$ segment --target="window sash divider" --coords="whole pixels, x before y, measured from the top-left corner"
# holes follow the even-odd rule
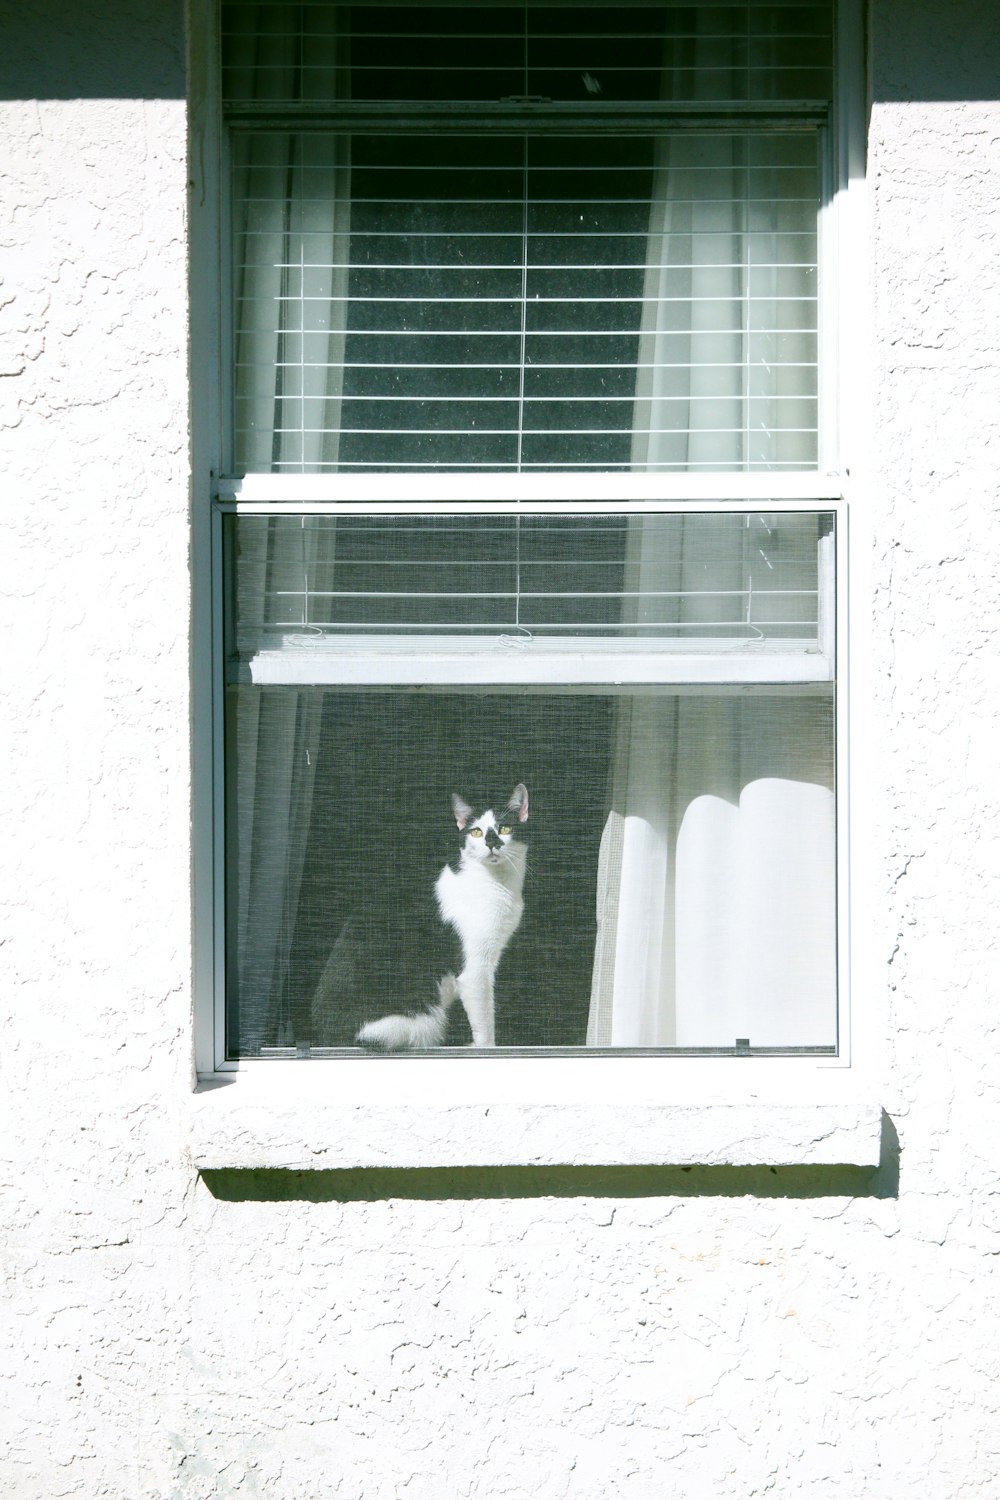
[[[261,649],[243,663],[232,665],[226,677],[233,683],[293,687],[310,686],[352,689],[403,689],[484,692],[513,691],[578,694],[582,691],[612,694],[644,688],[654,692],[709,694],[796,692],[812,695],[832,692],[834,673],[832,658],[815,649],[743,644],[713,651],[637,651],[628,646],[613,652],[595,652],[588,641],[571,650],[553,650],[541,642],[519,650],[517,644],[484,648],[442,649],[422,638],[408,649],[398,642],[389,650],[384,644],[331,642],[309,647]]]
[[[216,506],[222,513],[259,514],[381,514],[399,512],[409,515],[537,513],[541,514],[622,512],[632,514],[690,508],[693,503],[707,510],[771,509],[775,512],[816,509],[816,504],[835,505],[846,495],[844,475],[811,471],[628,473],[565,471],[534,473],[528,472],[319,474],[260,473],[218,476],[215,483]]]
[[[284,129],[375,133],[398,132],[401,127],[430,131],[457,130],[468,134],[574,132],[585,126],[588,133],[630,134],[664,130],[707,132],[747,129],[774,131],[813,131],[829,123],[830,109],[826,101],[806,99],[780,102],[695,103],[675,102],[646,104],[631,109],[621,104],[539,103],[402,103],[395,107],[359,102],[332,106],[324,101],[277,104],[273,101],[247,102],[226,106],[225,118],[231,129],[241,131]]]

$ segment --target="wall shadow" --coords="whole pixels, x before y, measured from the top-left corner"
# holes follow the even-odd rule
[[[185,24],[183,0],[75,0],[34,0],[30,3],[5,7],[0,65],[0,100],[184,99],[186,93]]]
[[[251,1170],[210,1170],[201,1174],[209,1193],[219,1201],[371,1203],[390,1199],[452,1201],[560,1198],[653,1198],[742,1197],[804,1199],[825,1198],[897,1198],[899,1190],[899,1141],[891,1118],[883,1112],[879,1165],[873,1168],[848,1165],[808,1166],[701,1166],[675,1167],[655,1165],[579,1167],[362,1168],[325,1171]]]
[[[868,30],[871,70],[871,96],[874,103],[936,102],[951,103],[997,100],[1000,96],[1000,26],[995,0],[966,0],[961,5],[952,0],[920,0],[904,4],[899,0],[868,0]]]
[[[185,89],[185,21],[183,0],[103,0],[96,6],[87,0],[33,0],[32,4],[8,5],[4,19],[4,46],[0,55],[0,99],[183,98]],[[1000,95],[1000,35],[995,0],[909,0],[868,0],[866,24],[870,55],[871,98],[876,102],[948,102],[996,100]]]

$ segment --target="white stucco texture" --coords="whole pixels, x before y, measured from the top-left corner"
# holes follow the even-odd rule
[[[514,1168],[388,1162],[395,1172],[198,1171],[192,1153],[191,808],[187,164],[181,17],[158,0],[45,1],[8,27],[0,109],[4,211],[0,228],[0,471],[3,475],[0,908],[1,1126],[0,1495],[6,1500],[626,1500],[993,1500],[1000,1495],[998,1041],[1000,508],[996,475],[1000,450],[1000,27],[984,0],[873,0],[869,29],[871,89],[867,206],[871,259],[855,357],[870,396],[872,442],[857,483],[871,514],[855,607],[869,626],[870,701],[857,704],[871,825],[852,851],[869,894],[872,934],[855,1003],[876,1018],[880,1045],[869,1095],[899,1132],[898,1182],[890,1133],[883,1169],[798,1157],[800,1165],[696,1167]]]

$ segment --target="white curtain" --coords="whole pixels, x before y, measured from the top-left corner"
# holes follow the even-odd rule
[[[621,700],[598,877],[596,950],[588,1038],[590,1046],[731,1047],[739,1040],[766,1047],[832,1045],[835,1041],[835,810],[832,752],[832,698],[729,692],[646,695]],[[778,396],[795,398],[797,421],[812,409],[812,376],[805,358],[772,368],[751,361],[752,315],[748,316],[749,276],[757,292],[776,294],[778,270],[751,271],[744,182],[750,164],[746,137],[674,137],[660,143],[655,165],[633,436],[633,467],[659,471],[809,463],[801,432],[790,432]],[[655,587],[676,597],[676,624],[706,627],[726,591],[747,587],[746,526],[723,517],[715,534],[702,521],[679,521],[672,530],[640,517],[631,524],[629,590]],[[801,535],[783,569],[785,589],[816,587],[817,559]],[[783,266],[780,287],[808,303],[815,289],[808,266],[800,268],[800,282]]]
[[[732,1047],[739,1038],[767,1047],[832,1045],[835,1035],[835,892],[832,700],[808,696],[736,695],[639,697],[622,703],[607,819],[599,862],[598,933],[588,1041],[591,1046]]]
[[[648,471],[744,468],[746,405],[744,398],[746,293],[743,267],[744,187],[746,167],[746,140],[737,136],[696,135],[663,137],[656,143],[633,428],[632,467]]]

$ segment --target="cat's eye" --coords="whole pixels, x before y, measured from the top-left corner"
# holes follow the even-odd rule
[[[499,833],[504,836],[509,836],[512,831],[512,827],[509,825],[504,825],[499,828]]]
[[[469,830],[469,835],[474,838],[483,838],[483,829],[476,827]]]

